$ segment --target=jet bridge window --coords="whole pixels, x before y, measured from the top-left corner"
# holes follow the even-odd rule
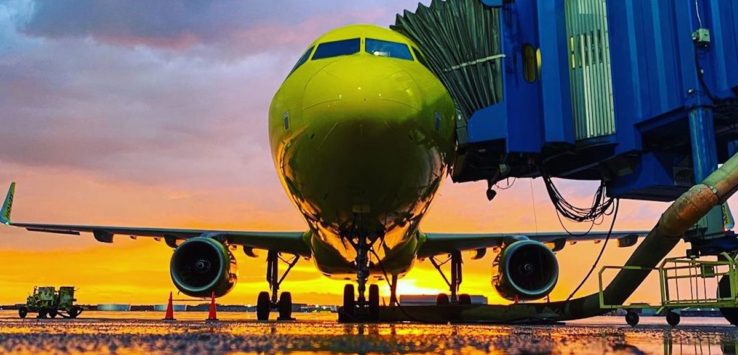
[[[409,48],[406,44],[381,40],[368,38],[367,37],[365,45],[365,51],[376,56],[380,56],[403,59],[412,61],[413,58]]]
[[[318,46],[312,58],[313,60],[333,57],[345,55],[350,55],[359,52],[360,48],[360,39],[358,38],[351,39],[331,42],[326,42],[319,45]]]

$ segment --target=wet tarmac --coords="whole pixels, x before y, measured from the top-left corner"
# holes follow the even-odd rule
[[[663,317],[642,317],[642,325],[634,329],[626,325],[621,317],[598,317],[565,325],[540,326],[463,325],[375,324],[336,324],[334,314],[297,314],[298,320],[290,322],[257,322],[253,313],[219,313],[220,321],[213,323],[202,321],[207,315],[203,313],[179,313],[175,322],[160,321],[162,314],[154,312],[87,312],[79,319],[18,319],[14,311],[0,311],[0,353],[114,353],[121,354],[198,353],[219,354],[242,353],[297,353],[312,352],[335,353],[471,353],[520,354],[542,353],[567,354],[710,354],[735,353],[738,348],[738,328],[731,327],[721,318],[683,318],[682,325],[674,329],[666,325]]]

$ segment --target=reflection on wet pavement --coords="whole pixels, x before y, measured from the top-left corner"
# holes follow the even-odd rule
[[[220,313],[221,321],[209,324],[203,321],[205,313],[179,313],[177,322],[160,321],[161,313],[147,312],[91,312],[76,320],[55,320],[18,319],[11,311],[1,311],[0,316],[0,352],[114,353],[218,353],[261,352],[303,352],[308,351],[354,353],[421,353],[432,352],[455,353],[620,353],[710,354],[735,353],[738,342],[738,332],[719,318],[685,319],[685,325],[672,330],[660,319],[646,320],[644,325],[634,329],[624,325],[620,317],[599,317],[566,325],[540,326],[462,325],[374,324],[337,324],[333,314],[299,315],[301,319],[294,322],[256,322],[252,314],[234,313]]]

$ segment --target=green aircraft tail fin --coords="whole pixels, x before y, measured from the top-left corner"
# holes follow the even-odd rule
[[[15,182],[11,182],[8,192],[1,209],[0,210],[0,223],[6,224],[6,225],[10,224],[10,219],[13,201],[15,189]]]

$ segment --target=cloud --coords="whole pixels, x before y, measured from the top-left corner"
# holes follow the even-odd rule
[[[0,106],[3,110],[0,120],[0,162],[29,167],[54,167],[95,172],[98,176],[126,181],[161,183],[257,186],[266,183],[277,186],[267,142],[267,112],[271,97],[305,46],[322,32],[339,24],[358,21],[388,23],[403,4],[392,2],[313,2],[285,1],[275,8],[272,2],[159,2],[149,3],[122,1],[16,1],[0,4],[0,38],[7,39],[7,51],[0,45]]]
[[[393,21],[392,14],[403,11],[403,5],[414,6],[418,2],[410,1],[355,1],[309,2],[294,0],[283,0],[276,3],[267,1],[222,2],[212,1],[179,1],[157,2],[74,0],[38,0],[33,3],[34,15],[20,26],[23,33],[44,38],[92,38],[100,42],[122,46],[145,46],[170,49],[178,51],[190,50],[199,46],[214,46],[249,54],[277,47],[305,46],[317,34],[339,25],[360,22],[376,22],[386,25]]]
[[[171,180],[177,175],[207,171],[219,174],[235,174],[240,165],[256,164],[260,168],[271,170],[266,134],[266,109],[278,82],[274,81],[274,74],[282,69],[267,55],[250,57],[225,65],[211,65],[205,62],[176,58],[163,63],[158,58],[114,48],[89,47],[82,43],[64,41],[35,51],[0,59],[0,74],[7,85],[0,86],[0,105],[4,110],[0,135],[0,160],[36,166],[52,165],[97,170],[131,178],[142,177],[134,170],[164,173],[155,175]]]

